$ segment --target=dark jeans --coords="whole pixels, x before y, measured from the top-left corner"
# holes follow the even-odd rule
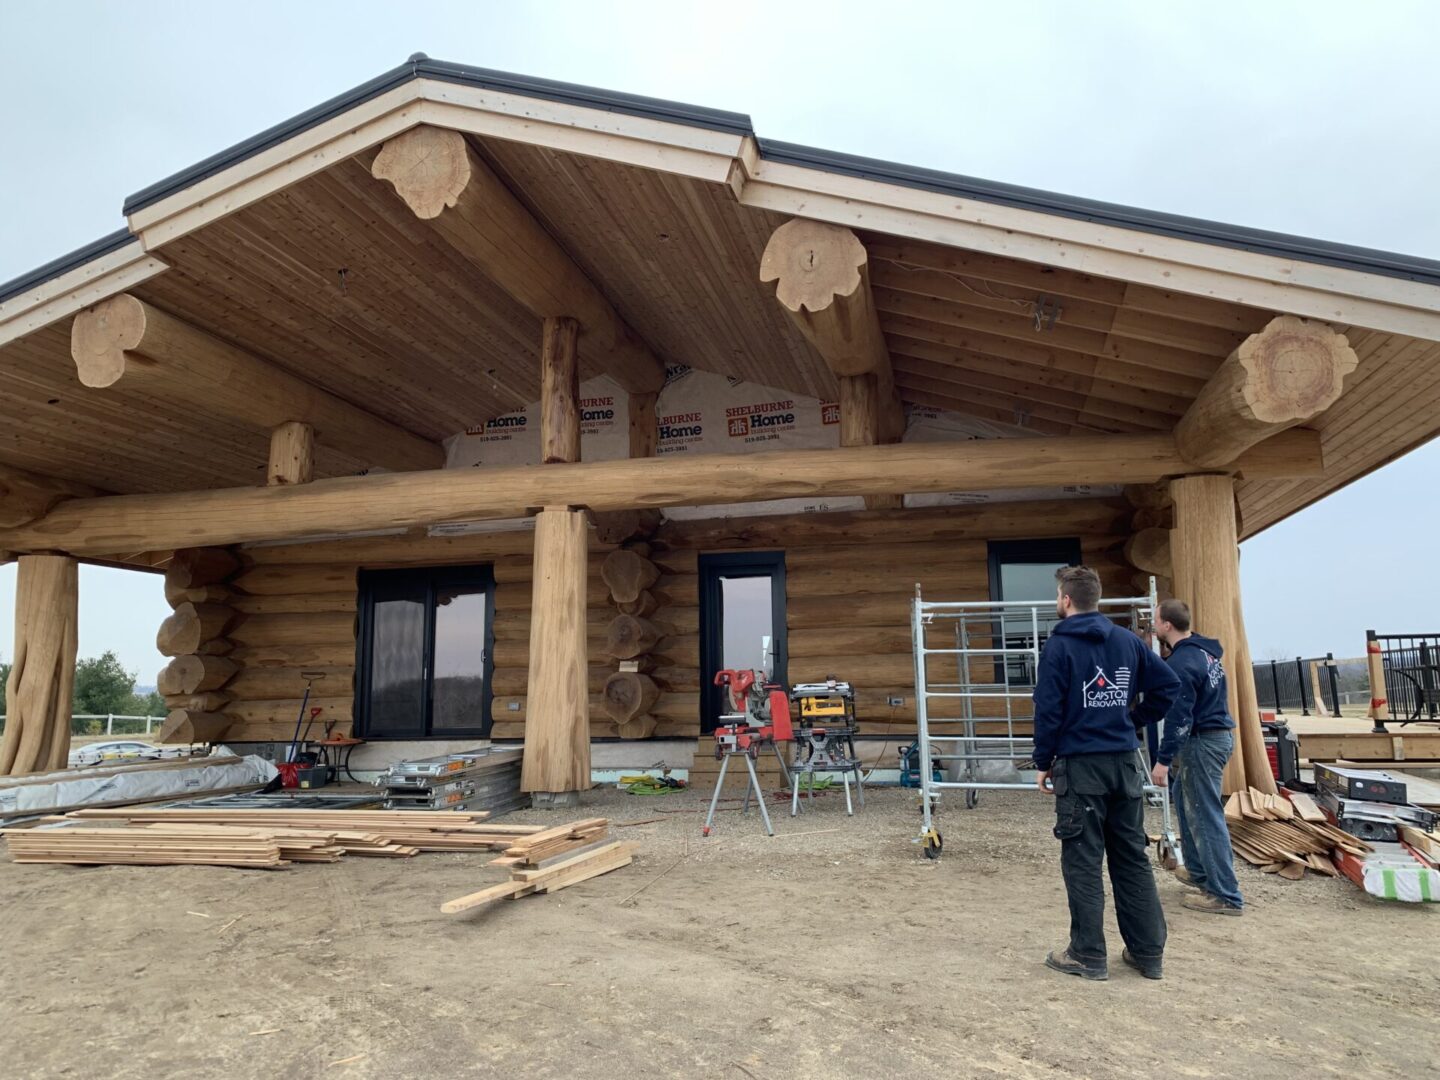
[[[1177,756],[1176,809],[1184,860],[1193,884],[1234,907],[1242,907],[1243,903],[1234,869],[1230,838],[1223,808],[1222,785],[1223,771],[1233,749],[1233,733],[1227,730],[1195,732],[1182,746]]]
[[[1106,857],[1121,935],[1131,954],[1141,960],[1158,959],[1163,953],[1167,932],[1148,855],[1148,840],[1144,825],[1143,764],[1136,752],[1076,755],[1055,760],[1052,770],[1057,816],[1054,834],[1062,842],[1061,861],[1071,916],[1070,954],[1088,966],[1105,967],[1107,954],[1104,927],[1104,895],[1100,864]]]

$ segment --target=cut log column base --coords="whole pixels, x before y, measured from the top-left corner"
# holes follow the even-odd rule
[[[553,792],[542,792],[538,791],[531,793],[532,808],[538,810],[567,810],[577,808],[580,804],[580,795],[579,791]]]

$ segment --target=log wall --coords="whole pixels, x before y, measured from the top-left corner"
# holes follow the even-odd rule
[[[645,617],[659,628],[661,637],[642,664],[661,692],[650,710],[656,737],[694,737],[699,734],[700,622],[697,564],[701,552],[784,549],[786,558],[789,677],[793,683],[835,676],[855,682],[863,733],[902,735],[914,731],[914,690],[908,603],[917,580],[934,600],[983,600],[989,598],[986,540],[1078,536],[1086,561],[1100,570],[1110,595],[1131,594],[1133,569],[1121,560],[1133,509],[1119,500],[1069,500],[1043,503],[667,523],[652,537],[649,557],[662,573],[651,589],[659,606]],[[358,569],[492,563],[495,577],[493,738],[523,739],[528,675],[532,564],[530,532],[508,532],[449,537],[400,536],[242,548],[241,569],[222,584],[234,614],[223,633],[235,671],[210,700],[189,704],[219,707],[234,720],[223,736],[232,741],[287,740],[293,732],[306,670],[324,670],[311,699],[338,734],[349,734],[353,718]],[[601,542],[591,529],[588,581],[591,736],[617,737],[617,727],[601,703],[605,682],[618,666],[606,650],[606,632],[617,613],[599,568],[615,545]],[[182,708],[188,700],[177,694],[170,704]],[[887,705],[890,696],[904,698],[902,706]]]

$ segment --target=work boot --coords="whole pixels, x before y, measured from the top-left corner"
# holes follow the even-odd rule
[[[1202,888],[1195,881],[1189,870],[1182,866],[1178,866],[1173,871],[1174,876],[1183,884],[1191,888],[1197,889]]]
[[[1045,959],[1045,965],[1049,968],[1063,973],[1077,975],[1087,980],[1096,981],[1104,981],[1108,979],[1108,970],[1103,962],[1098,966],[1087,964],[1073,957],[1067,946],[1065,949],[1050,952]]]
[[[1122,951],[1122,960],[1126,965],[1139,972],[1147,979],[1158,980],[1163,979],[1162,959],[1158,958],[1142,961],[1136,958],[1127,948]]]
[[[1189,895],[1182,898],[1182,906],[1191,910],[1220,915],[1238,916],[1242,915],[1242,909],[1209,894]]]

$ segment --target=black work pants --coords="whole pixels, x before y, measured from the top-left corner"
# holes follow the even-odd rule
[[[1104,930],[1104,894],[1101,873],[1102,858],[1107,860],[1119,929],[1126,946],[1138,960],[1158,959],[1163,953],[1167,931],[1148,855],[1148,839],[1144,827],[1143,764],[1136,752],[1075,755],[1055,760],[1052,771],[1057,817],[1054,835],[1062,842],[1061,862],[1071,916],[1070,955],[1088,966],[1105,967],[1107,954]]]

